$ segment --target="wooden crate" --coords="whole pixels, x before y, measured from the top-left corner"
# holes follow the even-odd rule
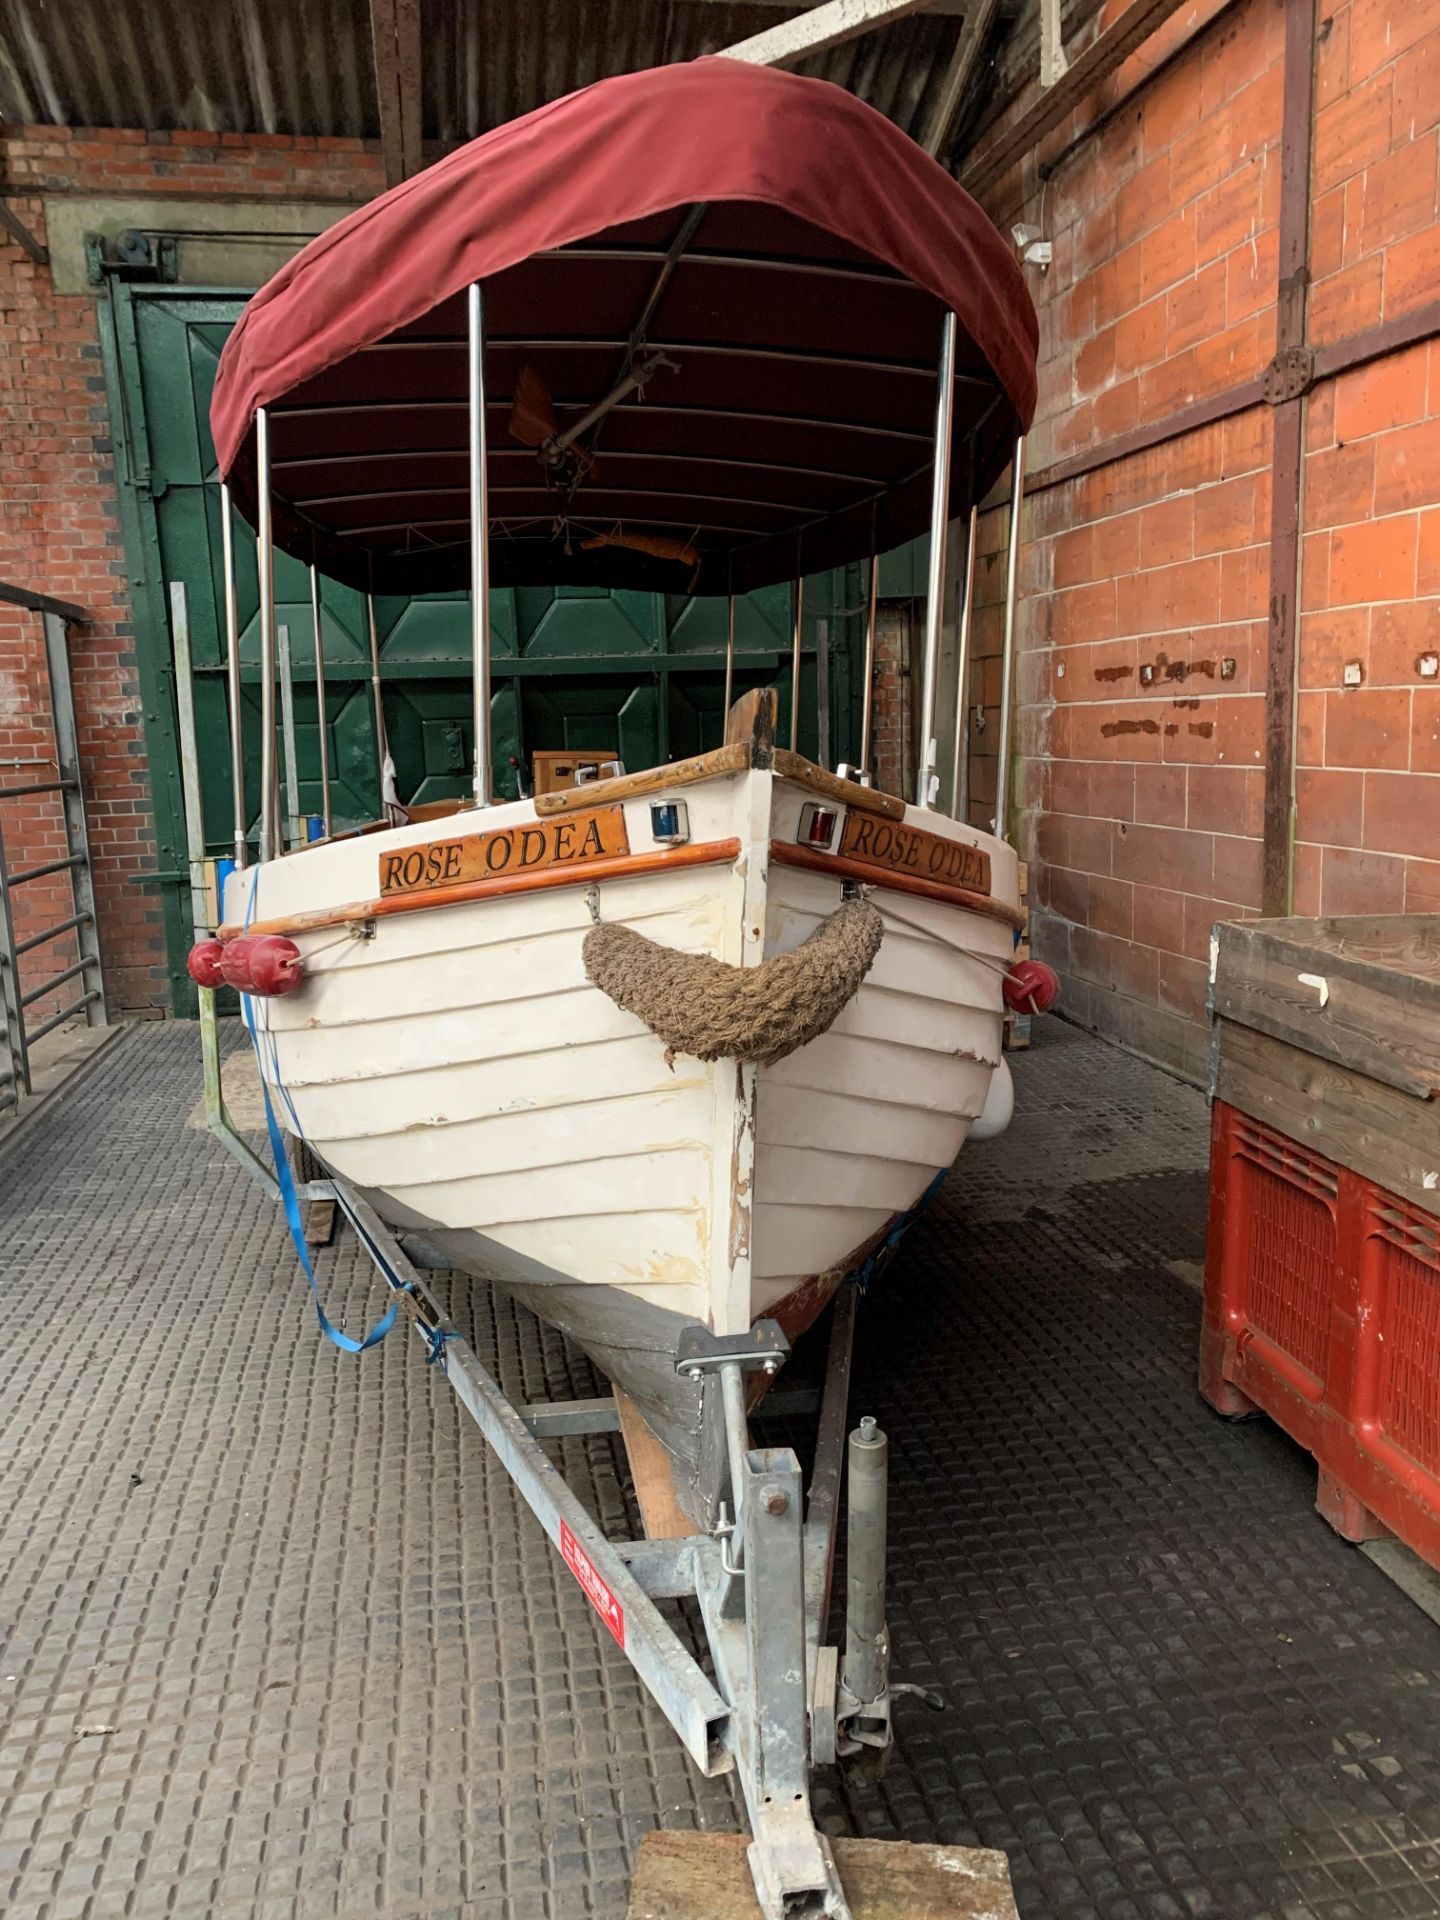
[[[593,779],[608,778],[623,771],[623,766],[616,752],[578,752],[571,750],[537,750],[532,755],[532,794],[537,795],[574,787],[585,777]]]
[[[1261,922],[1219,927],[1212,948],[1212,1156],[1200,1389],[1222,1413],[1262,1409],[1315,1456],[1319,1470],[1318,1508],[1351,1540],[1392,1531],[1433,1564],[1440,1565],[1440,915]]]

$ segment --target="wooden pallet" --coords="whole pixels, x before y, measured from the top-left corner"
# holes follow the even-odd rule
[[[1018,1920],[1006,1856],[997,1851],[863,1839],[833,1839],[831,1845],[854,1920]],[[740,1834],[654,1831],[641,1837],[626,1920],[757,1920],[759,1911],[747,1858],[748,1837]]]

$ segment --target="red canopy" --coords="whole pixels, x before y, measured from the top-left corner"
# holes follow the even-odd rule
[[[888,549],[926,526],[941,321],[946,308],[958,315],[952,508],[958,513],[995,478],[1034,412],[1037,320],[1013,251],[958,183],[884,117],[833,84],[711,57],[603,81],[493,131],[353,214],[308,245],[250,302],[222,355],[210,414],[220,468],[252,521],[255,515],[254,412],[270,408],[275,537],[286,550],[353,584],[398,592],[446,588],[468,580],[465,288],[478,279],[484,288],[492,562],[497,583],[574,581],[707,591],[744,590]],[[550,387],[561,429],[613,388],[639,351],[671,360],[586,436],[595,460],[561,484],[507,431],[517,379],[529,367]],[[620,532],[687,542],[702,556],[699,569],[613,545],[585,550],[583,538]]]

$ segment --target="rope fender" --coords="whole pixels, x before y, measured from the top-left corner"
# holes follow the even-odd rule
[[[732,966],[710,956],[680,953],[619,924],[601,924],[586,933],[582,952],[586,977],[617,1005],[637,1016],[666,1044],[666,1063],[682,1052],[707,1062],[727,1057],[763,1065],[777,1062],[827,1031],[857,991],[878,953],[884,931],[881,915],[871,903],[856,901],[843,904],[823,921],[797,949],[751,968]]]

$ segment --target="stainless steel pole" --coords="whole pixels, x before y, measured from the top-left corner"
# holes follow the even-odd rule
[[[873,706],[873,687],[878,609],[878,555],[872,555],[870,563],[864,653],[861,730],[859,765],[862,773],[871,773]]]
[[[727,722],[733,699],[735,636],[735,602],[733,592],[728,596],[727,609],[727,635],[725,665],[723,716]]]
[[[234,564],[232,503],[228,484],[221,483],[222,552],[227,684],[229,703],[229,731],[233,825],[233,858],[236,869],[243,869],[247,861],[247,827],[243,746],[243,719],[239,648],[237,593]]]
[[[332,832],[328,729],[328,716],[319,575],[317,566],[312,562],[310,568],[310,582],[314,645],[322,822],[324,836],[328,839]]]
[[[1012,712],[1015,657],[1017,595],[1021,511],[1023,503],[1026,444],[1024,435],[1017,438],[1013,457],[1002,659],[1002,675],[997,753],[995,831],[1002,837],[1006,836],[1009,798]]]
[[[191,923],[196,939],[203,938],[211,926],[205,881],[205,845],[193,687],[193,669],[186,588],[182,581],[169,582],[172,642],[181,764],[182,794],[191,900]]]
[[[373,593],[367,593],[366,598],[374,722],[376,746],[377,782],[379,797],[379,818],[386,820],[385,766],[388,750],[382,695],[379,645]]]
[[[277,655],[280,677],[280,691],[286,806],[286,838],[291,848],[303,845],[299,811],[299,787],[293,679],[289,626],[281,622],[277,630]]]
[[[957,682],[951,815],[956,818],[965,818],[962,807],[968,808],[968,785],[966,774],[964,748],[967,736],[969,677],[969,654],[978,526],[978,504],[972,504],[968,526],[966,557],[960,596],[957,649]]]
[[[482,808],[491,804],[492,780],[490,728],[490,665],[488,503],[483,352],[483,308],[479,282],[470,284],[468,298],[469,460],[471,564],[472,693],[474,741],[474,803]]]
[[[268,861],[277,856],[276,701],[276,649],[273,538],[270,477],[270,442],[268,409],[261,407],[256,413],[257,511],[261,680],[261,802],[259,860]]]
[[[868,1415],[848,1437],[847,1589],[846,1636],[842,1679],[844,1686],[862,1707],[880,1698],[887,1689],[889,1654],[885,1621],[888,1439]]]
[[[798,751],[798,739],[804,594],[804,577],[797,574],[795,588],[795,607],[792,652],[790,736],[790,748],[792,752]]]
[[[957,331],[956,315],[951,311],[945,315],[940,356],[932,486],[930,548],[922,679],[921,721],[916,787],[916,805],[929,808],[933,803],[936,777],[936,702],[943,609],[954,396],[954,371]]]

